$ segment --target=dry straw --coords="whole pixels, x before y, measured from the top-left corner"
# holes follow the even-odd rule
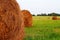
[[[53,16],[52,19],[53,20],[57,20],[57,16]]]
[[[24,21],[25,27],[31,27],[32,25],[32,14],[27,10],[22,10],[22,12],[24,16]]]
[[[22,40],[24,35],[24,29],[23,31],[24,27],[24,23],[23,16],[19,7],[18,2],[17,4],[16,0],[0,0],[0,40]]]

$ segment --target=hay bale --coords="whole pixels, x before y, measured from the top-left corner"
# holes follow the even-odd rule
[[[60,20],[60,18],[57,18],[57,20]]]
[[[0,0],[0,40],[22,40],[24,35],[24,30],[23,32],[24,27],[24,23],[23,16],[20,9],[19,10],[19,6],[17,2],[15,1],[17,0]]]
[[[24,16],[24,21],[25,27],[31,27],[32,25],[32,14],[27,10],[22,10],[22,12]]]
[[[57,20],[57,16],[53,16],[52,19],[53,20]]]

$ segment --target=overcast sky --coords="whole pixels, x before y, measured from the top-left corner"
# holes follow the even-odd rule
[[[60,0],[17,0],[19,4],[21,9],[25,9],[30,11],[32,13],[30,14],[34,14],[45,13],[49,13],[53,12],[60,13]]]

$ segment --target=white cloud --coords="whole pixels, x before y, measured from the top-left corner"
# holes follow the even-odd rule
[[[43,13],[55,12],[60,13],[60,0],[17,0],[20,5],[21,9],[26,9],[30,10],[32,14],[36,13],[34,14],[40,13],[44,12]]]

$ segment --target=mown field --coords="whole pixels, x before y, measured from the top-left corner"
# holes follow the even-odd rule
[[[51,16],[33,16],[33,26],[31,27],[25,27],[25,36],[24,40],[60,40],[60,20],[53,20],[52,21]]]

